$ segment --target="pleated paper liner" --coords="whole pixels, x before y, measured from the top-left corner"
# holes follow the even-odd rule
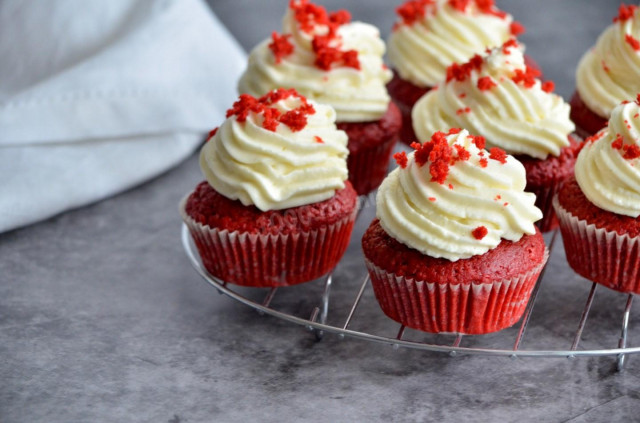
[[[366,265],[369,271],[375,295],[384,313],[392,319],[410,328],[432,333],[483,334],[494,332],[511,326],[517,322],[523,314],[534,286],[548,258],[548,252],[546,248],[543,260],[532,269],[512,279],[496,281],[488,283],[475,282],[469,283],[435,283],[407,278],[384,270],[365,259]]]
[[[294,285],[314,280],[327,273],[338,263],[348,246],[358,208],[341,220],[314,230],[292,234],[255,234],[237,231],[220,230],[197,222],[184,211],[188,195],[180,202],[180,213],[190,232],[205,268],[215,277],[229,283],[252,287],[278,287]]]
[[[625,293],[640,293],[640,237],[631,237],[627,235],[621,235],[616,232],[600,228],[576,217],[559,204],[557,195],[554,199],[554,207],[559,220],[567,260],[572,269],[583,277],[617,291]]]

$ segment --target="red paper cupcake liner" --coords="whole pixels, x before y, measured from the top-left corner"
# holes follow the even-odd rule
[[[365,195],[377,188],[386,176],[392,151],[398,137],[393,136],[381,143],[371,148],[362,148],[354,153],[350,153],[347,160],[347,164],[349,175],[349,180],[358,194],[359,195]]]
[[[435,283],[407,278],[384,270],[365,259],[376,297],[384,313],[392,319],[410,328],[432,333],[483,334],[499,331],[516,323],[523,314],[532,290],[548,258],[548,252],[545,248],[545,254],[541,263],[534,268],[512,279],[483,283]]]
[[[226,282],[244,286],[257,287],[277,287],[294,285],[313,280],[327,273],[334,268],[348,247],[357,212],[357,208],[349,215],[336,222],[317,229],[289,234],[266,235],[237,231],[221,230],[204,225],[194,220],[185,211],[187,196],[180,202],[180,213],[191,234],[204,266],[211,275]]]
[[[632,237],[603,229],[578,218],[561,206],[556,195],[554,199],[554,207],[560,223],[567,261],[575,272],[592,281],[620,292],[640,294],[640,237]]]

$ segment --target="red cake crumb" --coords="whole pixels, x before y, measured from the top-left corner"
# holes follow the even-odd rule
[[[281,63],[283,57],[285,57],[293,53],[295,47],[288,40],[291,36],[291,34],[287,34],[281,35],[274,31],[272,34],[272,42],[268,46],[274,55],[276,64]]]
[[[482,240],[488,233],[488,232],[487,228],[483,226],[478,226],[480,227],[475,228],[472,232],[473,237],[478,240]]]
[[[461,82],[467,79],[471,74],[474,70],[478,71],[482,68],[483,60],[481,56],[476,54],[467,62],[462,64],[454,63],[447,68],[446,73],[446,83],[454,79]]]
[[[623,139],[621,135],[619,134],[617,134],[617,136],[611,144],[612,149],[621,150],[623,146]],[[594,142],[595,140],[591,141]]]
[[[502,50],[503,54],[508,55],[512,54],[511,53],[511,48],[517,48],[519,44],[518,45],[518,41],[514,38],[512,38],[502,44]]]
[[[520,35],[526,32],[526,29],[520,22],[514,21],[510,24],[510,31],[511,35],[516,36]]]
[[[475,144],[477,148],[481,150],[485,148],[486,144],[486,141],[484,137],[483,136],[469,135],[469,136],[474,144]]]
[[[397,14],[401,19],[403,24],[408,26],[412,25],[424,17],[426,13],[426,7],[434,3],[434,0],[412,0],[406,2],[395,9]],[[393,29],[397,29],[396,25]]]
[[[318,136],[314,136],[314,141],[315,139],[316,143],[322,143],[320,144],[324,143],[324,140],[320,137]]]
[[[541,89],[546,92],[549,93],[553,92],[554,88],[555,90],[555,85],[553,81],[546,81],[541,85]]]
[[[635,51],[639,51],[640,49],[640,42],[630,34],[626,34],[625,36],[625,40]]]
[[[434,197],[428,197],[428,200],[432,202],[435,202],[436,200],[436,198]]]
[[[307,102],[306,98],[302,97],[293,89],[283,89],[281,88],[270,92],[258,99],[248,94],[242,94],[229,110],[227,110],[226,117],[236,116],[236,122],[245,122],[250,112],[263,115],[262,128],[275,132],[279,123],[283,123],[293,131],[298,131],[304,128],[307,122],[307,116],[316,112],[313,106]],[[269,106],[281,100],[288,98],[292,96],[298,98],[301,103],[298,107],[283,114],[277,109]]]
[[[498,147],[493,147],[489,150],[490,154],[489,158],[497,161],[503,164],[505,164],[507,160],[507,154],[505,151]]]
[[[618,16],[614,17],[613,22],[623,22],[633,17],[638,6],[634,5],[629,5],[621,4],[619,8],[619,11]]]
[[[219,127],[217,127],[209,131],[208,135],[207,140],[211,139],[214,135],[215,136],[219,129]]]
[[[640,147],[634,144],[635,145],[624,145],[623,148],[624,153],[623,158],[627,160],[632,160],[637,159],[640,155]]]
[[[401,152],[395,153],[393,157],[398,165],[402,168],[405,169],[408,163],[408,158],[406,154],[406,152],[402,151]]]
[[[482,158],[479,160],[479,164],[482,168],[486,168],[488,165],[488,160],[486,158]]]
[[[525,72],[520,69],[516,69],[514,75],[511,79],[516,83],[522,83],[526,88],[530,88],[534,86],[536,81],[536,77],[540,75],[540,71],[536,69],[528,67],[525,67]]]
[[[454,145],[454,146],[457,152],[457,156],[458,160],[462,161],[466,161],[470,159],[470,155],[469,151],[464,148],[464,146],[457,144]]]
[[[491,77],[487,76],[478,79],[477,86],[481,91],[484,91],[489,90],[497,85],[492,79]]]

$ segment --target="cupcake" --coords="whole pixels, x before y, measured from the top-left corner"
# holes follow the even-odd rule
[[[499,46],[512,37],[524,32],[524,26],[513,20],[512,16],[495,7],[492,0],[411,0],[404,3],[395,10],[398,16],[388,40],[388,58],[394,73],[392,81],[388,85],[389,93],[402,112],[403,124],[400,139],[408,144],[416,140],[411,121],[411,110],[416,101],[429,90],[444,80],[447,67],[454,63],[462,63],[488,48]]]
[[[584,138],[594,134],[604,127],[614,107],[624,100],[632,98],[640,91],[640,14],[636,5],[620,5],[618,16],[613,19],[613,23],[600,35],[595,46],[584,54],[578,65],[576,75],[576,90],[571,100],[571,118],[577,126],[577,133]]]
[[[273,32],[271,37],[255,47],[250,54],[247,69],[239,81],[239,92],[259,96],[278,87],[294,88],[308,98],[331,106],[336,110],[338,127],[347,133],[349,154],[348,162],[349,178],[359,195],[366,194],[378,186],[386,174],[388,163],[402,123],[399,110],[390,100],[385,85],[391,78],[391,73],[382,62],[385,46],[376,27],[360,22],[351,22],[349,13],[343,10],[331,13],[307,0],[292,0],[284,16],[282,33]]]
[[[469,135],[466,130],[452,129],[448,133],[436,132],[427,143],[412,145],[416,150],[407,156],[404,152],[395,154],[399,166],[386,177],[377,193],[377,216],[365,233],[361,243],[377,301],[387,316],[408,327],[434,333],[482,334],[497,331],[512,325],[522,316],[531,292],[547,258],[544,239],[533,223],[542,217],[541,211],[534,206],[535,195],[525,192],[525,170],[519,162],[501,150],[484,151],[482,137]]]
[[[574,125],[569,118],[569,105],[559,96],[553,93],[554,86],[551,80],[543,83],[535,77],[540,73],[525,64],[520,45],[512,38],[502,46],[489,51],[484,58],[476,54],[468,63],[451,65],[447,70],[447,75],[438,88],[426,93],[416,104],[412,112],[414,129],[419,139],[427,139],[433,132],[451,127],[463,127],[485,138],[488,148],[498,147],[513,155],[524,164],[527,172],[527,190],[537,195],[536,205],[543,211],[544,218],[537,224],[543,232],[558,227],[553,211],[552,198],[559,184],[572,175],[579,144],[571,135]]]
[[[640,95],[635,102],[624,102],[612,110],[608,126],[586,141],[578,157],[575,167],[575,177],[566,182],[557,195],[554,204],[559,219],[568,263],[581,276],[620,292],[640,294]]]
[[[331,107],[312,102],[292,90],[279,89],[257,99],[245,93],[227,113],[227,118],[221,126],[212,131],[200,154],[200,165],[206,179],[180,203],[180,212],[189,229],[205,268],[215,277],[233,284],[258,287],[277,287],[297,284],[315,279],[330,271],[338,262],[348,245],[356,213],[357,195],[347,179],[347,135],[335,126],[335,112]]]

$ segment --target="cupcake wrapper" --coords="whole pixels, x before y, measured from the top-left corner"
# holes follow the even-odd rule
[[[597,227],[584,220],[579,219],[561,206],[556,195],[554,199],[554,207],[560,223],[567,261],[576,273],[592,281],[608,287],[619,292],[640,294],[640,237],[631,237],[627,235],[620,235],[616,232]]]
[[[389,162],[393,148],[398,136],[393,136],[372,148],[364,148],[355,153],[348,155],[347,164],[349,175],[349,180],[352,184],[358,195],[365,195],[377,188],[381,183],[387,173]]]
[[[388,272],[365,260],[370,274],[375,295],[384,313],[392,319],[410,328],[432,333],[485,334],[503,329],[516,323],[523,314],[531,292],[548,257],[547,249],[541,263],[531,270],[513,279],[497,281],[490,283],[435,283],[411,279]]]
[[[188,196],[181,201],[180,212],[189,229],[205,268],[215,277],[232,284],[254,287],[277,287],[293,285],[313,280],[325,274],[335,267],[348,246],[357,211],[357,208],[348,216],[335,223],[318,229],[290,234],[263,235],[237,231],[221,230],[197,222],[185,213],[185,206]]]
[[[535,206],[541,210],[543,214],[543,218],[535,223],[541,232],[548,232],[558,227],[559,223],[553,207],[553,199],[558,189],[560,184],[556,184],[549,187],[528,187],[524,190],[528,192],[534,193],[536,196]]]

